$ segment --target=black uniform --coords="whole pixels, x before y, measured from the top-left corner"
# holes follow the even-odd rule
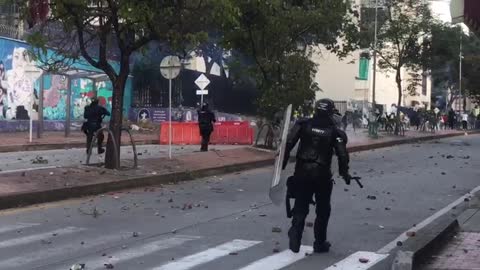
[[[309,212],[309,206],[312,202],[312,198],[315,197],[316,209],[316,218],[314,226],[315,241],[314,246],[315,252],[328,252],[330,245],[327,241],[327,228],[331,210],[330,202],[333,185],[332,174],[331,169],[332,157],[335,151],[338,157],[340,174],[349,184],[350,178],[348,171],[349,157],[346,146],[347,141],[347,137],[345,133],[337,127],[332,118],[332,114],[320,112],[317,109],[317,114],[311,119],[302,120],[297,122],[291,131],[288,138],[286,148],[286,154],[284,162],[285,169],[291,151],[300,140],[300,143],[296,158],[295,172],[289,187],[294,189],[295,204],[293,210],[293,214],[292,225],[288,233],[290,240],[290,248],[294,253],[299,251],[306,218]]]
[[[210,136],[213,131],[213,123],[216,122],[216,121],[214,113],[209,110],[208,105],[204,105],[201,110],[198,111],[198,120],[199,124],[200,134],[202,138],[201,147],[201,151],[208,151],[208,147],[210,140]]]
[[[90,105],[86,106],[84,112],[84,118],[87,120],[82,127],[83,132],[87,135],[87,151],[89,150],[94,136],[95,132],[102,128],[102,121],[104,116],[110,116],[110,113],[102,106],[98,105],[98,101],[93,101]],[[104,150],[102,147],[104,139],[103,133],[99,133],[97,138],[98,140],[97,144],[98,146],[98,153],[100,154],[104,152]]]

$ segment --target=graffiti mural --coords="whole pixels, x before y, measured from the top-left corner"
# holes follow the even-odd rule
[[[6,38],[0,37],[0,121],[0,131],[24,130],[25,121],[17,120],[38,120],[39,98],[40,90],[43,89],[43,115],[45,121],[57,121],[51,125],[44,124],[46,130],[52,129],[56,130],[64,125],[67,114],[67,106],[69,79],[62,75],[43,75],[43,88],[40,84],[42,71],[30,57],[28,51],[30,47],[27,43]],[[70,116],[73,121],[83,121],[83,114],[85,106],[89,104],[92,97],[97,96],[101,105],[106,107],[110,112],[112,105],[112,85],[110,81],[94,83],[90,78],[72,79],[71,86],[71,107]],[[124,112],[126,117],[130,108],[132,82],[128,79],[124,95]],[[103,73],[84,62],[80,61],[73,66],[80,72],[85,71]],[[119,70],[118,63],[110,62],[115,70]]]
[[[19,42],[15,42],[8,40],[0,39],[0,118],[9,120],[16,119],[22,120],[30,119],[30,117],[36,118],[36,113],[33,109],[38,102],[38,95],[35,93],[34,86],[35,81],[39,78],[41,71],[36,67],[34,62],[30,58],[26,45]]]

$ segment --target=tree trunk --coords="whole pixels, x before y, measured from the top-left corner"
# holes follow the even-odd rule
[[[401,106],[403,90],[402,87],[401,68],[398,68],[396,72],[396,82],[398,91],[398,95],[397,111],[396,115],[397,121],[398,123],[400,120],[400,111],[398,108],[399,107]],[[395,125],[395,127],[394,134],[397,135],[399,134],[399,130],[398,125]]]
[[[112,105],[111,118],[109,127],[113,134],[114,138],[108,137],[106,154],[105,161],[105,167],[109,169],[116,169],[117,165],[116,165],[120,158],[121,135],[121,131],[123,120],[123,101],[124,93],[126,82],[126,77],[122,78],[118,77],[117,80],[113,86]],[[115,148],[119,151],[115,154]],[[115,147],[113,144],[115,141]]]

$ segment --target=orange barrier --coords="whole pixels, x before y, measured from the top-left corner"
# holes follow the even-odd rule
[[[214,131],[211,136],[211,144],[234,144],[249,145],[253,144],[254,131],[248,122],[243,121],[241,122],[218,122],[214,124]],[[172,144],[179,145],[197,145],[201,143],[201,138],[199,130],[198,123],[194,122],[172,122]],[[160,130],[160,144],[169,144],[169,122],[162,122]]]

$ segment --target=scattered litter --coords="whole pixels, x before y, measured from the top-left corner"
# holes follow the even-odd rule
[[[113,264],[109,263],[103,265],[106,267],[104,268],[109,269],[114,269],[114,268]]]
[[[429,210],[433,211],[437,209],[434,208],[430,208]]]
[[[347,192],[350,190],[346,188],[345,187],[344,191]]]
[[[241,192],[245,191],[242,189],[237,189],[237,191]]]
[[[54,175],[54,172],[50,172],[49,175]]]
[[[239,254],[236,252],[231,252],[228,254],[234,256],[237,255]]]
[[[47,240],[41,240],[41,244],[46,245],[48,245],[52,243],[51,241]]]
[[[470,198],[466,197],[468,198],[464,198],[464,202],[469,202],[470,200]]]
[[[454,189],[456,189],[456,185],[455,185],[451,187]]]
[[[158,172],[154,171],[150,173],[153,175],[157,175],[157,173]]]
[[[139,233],[137,232],[133,232],[132,236],[135,237],[139,237]]]
[[[455,157],[451,155],[448,155],[447,154],[446,159],[452,159]]]
[[[312,226],[313,228],[314,224],[313,222],[308,222],[307,221],[306,226],[311,228]]]
[[[468,253],[468,250],[467,249],[463,249],[464,253]]]
[[[171,197],[168,201],[168,203],[172,203],[173,201],[173,199]]]
[[[383,230],[384,228],[385,230],[385,227],[381,225],[379,225],[379,228]]]
[[[261,214],[258,216],[262,217],[266,217],[268,215],[264,214]]]
[[[387,211],[390,211],[392,209],[389,207],[385,207],[386,212]]]
[[[282,229],[278,227],[273,227],[272,230],[273,233],[281,233],[282,231]]]
[[[442,175],[446,175],[446,173],[445,172],[441,172]]]
[[[367,211],[370,211],[372,209],[370,208],[366,208]]]
[[[370,195],[369,196],[368,194],[367,199],[374,200],[378,199],[375,197],[377,196]]]
[[[400,247],[403,246],[403,242],[399,241],[395,244]]]

